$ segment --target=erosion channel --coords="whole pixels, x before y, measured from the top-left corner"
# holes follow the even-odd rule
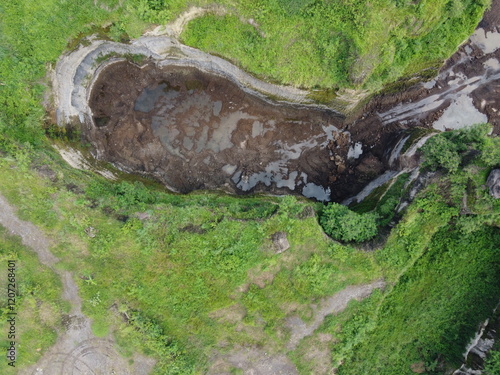
[[[436,78],[429,82],[422,82],[416,77],[412,86],[405,91],[378,95],[347,117],[325,106],[314,104],[306,90],[274,85],[252,77],[227,61],[182,44],[165,30],[151,33],[127,44],[89,38],[84,45],[62,57],[56,67],[53,78],[54,106],[51,112],[59,126],[75,125],[81,128],[95,158],[111,163],[122,170],[155,178],[174,191],[183,193],[203,189],[218,189],[237,194],[264,192],[274,194],[299,194],[322,201],[340,201],[354,196],[378,176],[394,176],[397,171],[412,169],[418,165],[418,156],[414,152],[401,157],[418,138],[413,136],[415,128],[427,128],[441,131],[489,121],[493,126],[493,134],[500,134],[500,76],[499,19],[500,1],[494,1],[475,33],[445,64]]]

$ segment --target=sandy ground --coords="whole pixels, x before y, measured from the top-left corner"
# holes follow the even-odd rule
[[[132,365],[118,353],[112,337],[102,338],[96,338],[91,331],[91,322],[81,311],[82,304],[78,292],[78,288],[70,272],[57,269],[55,265],[59,261],[50,251],[51,242],[40,229],[31,223],[22,220],[17,217],[14,209],[4,197],[0,195],[0,224],[6,228],[13,234],[21,237],[23,244],[36,252],[41,263],[50,268],[60,276],[63,286],[63,298],[71,304],[71,312],[63,317],[63,329],[59,334],[56,344],[45,353],[38,363],[19,372],[20,375],[109,375],[146,374],[150,372],[154,364],[153,360],[140,356],[136,356]]]

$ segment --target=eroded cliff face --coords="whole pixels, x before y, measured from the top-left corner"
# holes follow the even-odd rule
[[[498,2],[494,2],[492,10],[487,12],[477,31],[444,66],[438,77],[428,83],[418,83],[402,93],[378,95],[361,110],[347,117],[324,106],[312,103],[307,91],[263,82],[245,73],[229,62],[183,45],[172,35],[146,35],[128,44],[97,40],[61,58],[56,68],[53,83],[55,95],[54,116],[61,127],[71,122],[80,125],[97,159],[108,161],[123,170],[152,176],[174,191],[185,192],[200,189],[219,189],[238,194],[265,192],[276,194],[300,194],[323,201],[330,200],[340,201],[361,191],[365,185],[380,174],[418,166],[418,153],[402,164],[399,159],[400,151],[416,140],[410,133],[417,127],[444,130],[487,121],[493,124],[495,133],[499,133],[500,103],[500,48],[494,43],[500,35],[496,30]],[[126,61],[138,56],[145,60],[139,65]]]

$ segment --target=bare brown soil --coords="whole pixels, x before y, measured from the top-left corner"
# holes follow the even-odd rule
[[[221,189],[238,194],[263,191],[280,194],[293,192],[321,200],[333,199],[338,200],[352,194],[354,188],[351,182],[347,186],[339,176],[356,174],[356,180],[360,186],[383,169],[383,161],[366,151],[360,159],[347,157],[356,140],[342,130],[343,117],[333,111],[312,107],[275,103],[244,91],[230,80],[192,68],[170,66],[158,68],[153,62],[141,67],[122,61],[110,65],[101,74],[93,86],[89,104],[93,113],[95,125],[87,126],[86,136],[92,143],[98,157],[111,162],[124,170],[153,176],[175,191],[184,193],[200,189]]]

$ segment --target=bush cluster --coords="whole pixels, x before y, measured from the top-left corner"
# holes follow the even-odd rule
[[[373,238],[377,233],[377,226],[376,222],[377,218],[377,214],[371,213],[359,214],[340,204],[336,203],[330,203],[323,211],[320,219],[320,223],[326,233],[335,239],[347,242],[353,241],[356,242],[362,242]]]

